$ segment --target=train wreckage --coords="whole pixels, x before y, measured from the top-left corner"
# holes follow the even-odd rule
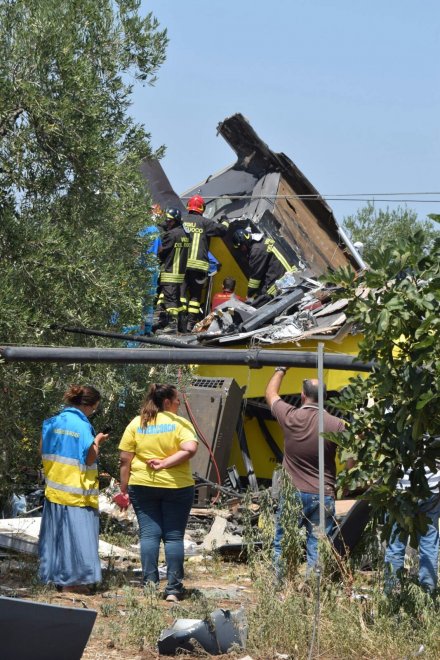
[[[277,282],[277,294],[271,301],[257,309],[235,297],[210,312],[210,298],[220,290],[224,276],[236,279],[238,295],[245,296],[248,278],[248,264],[241,252],[234,248],[230,230],[224,237],[211,239],[210,250],[221,266],[209,279],[204,305],[205,317],[191,334],[162,337],[129,337],[139,349],[59,349],[6,347],[0,351],[5,360],[102,361],[155,363],[174,362],[193,365],[195,380],[186,395],[188,416],[205,436],[206,443],[197,454],[193,468],[207,486],[199,489],[199,503],[211,496],[210,482],[239,486],[240,480],[257,490],[259,482],[271,481],[274,468],[282,460],[282,436],[264,400],[265,387],[272,373],[271,365],[282,362],[296,366],[284,378],[280,394],[294,405],[299,405],[302,379],[316,376],[316,355],[318,342],[324,342],[324,379],[328,392],[334,394],[345,386],[352,375],[370,370],[372,366],[356,363],[359,333],[347,320],[344,310],[348,300],[332,301],[332,289],[319,280],[322,275],[340,267],[349,267],[355,272],[366,268],[362,258],[338,224],[329,206],[295,164],[284,154],[271,151],[241,114],[237,114],[219,123],[218,132],[236,152],[236,162],[177,196],[158,161],[145,159],[140,166],[154,202],[164,208],[171,206],[185,210],[185,200],[198,192],[206,201],[205,215],[211,219],[229,218],[232,228],[242,227],[270,238],[282,249],[296,269]],[[71,328],[64,330],[101,335],[127,340],[127,335]]]
[[[347,320],[344,310],[348,301],[332,301],[332,290],[318,279],[327,272],[345,266],[356,272],[366,267],[363,259],[337,222],[330,207],[296,165],[285,154],[272,152],[241,114],[236,114],[219,123],[217,130],[235,152],[237,159],[233,164],[208,177],[179,196],[174,191],[158,161],[145,159],[140,166],[154,201],[162,207],[174,206],[184,211],[186,199],[199,193],[206,202],[205,216],[215,220],[227,217],[233,227],[224,238],[212,238],[210,250],[222,267],[210,277],[204,304],[205,319],[198,324],[192,334],[176,338],[176,348],[182,341],[189,347],[217,347],[234,351],[241,348],[274,351],[308,351],[316,354],[317,342],[323,342],[327,352],[356,357],[358,350],[359,333]],[[221,452],[229,454],[219,462],[237,466],[239,474],[252,481],[271,478],[274,467],[282,456],[282,437],[264,400],[264,391],[271,374],[269,367],[251,370],[245,365],[233,365],[226,359],[224,364],[204,364],[199,361],[194,386],[198,392],[195,400],[200,401],[214,391],[229,392],[233,388],[241,415],[230,451],[224,445]],[[241,227],[274,240],[297,269],[277,281],[277,295],[258,310],[234,297],[210,312],[210,300],[221,288],[223,278],[227,276],[237,280],[236,294],[245,298],[249,271],[248,261],[233,245],[231,233]],[[303,378],[316,376],[316,368],[303,367],[289,370],[280,394],[298,406]],[[352,370],[326,368],[324,374],[327,390],[333,394],[342,389],[357,369],[354,365]],[[208,423],[212,413],[206,409],[206,401],[197,406],[203,422]],[[214,479],[214,466],[204,475]]]

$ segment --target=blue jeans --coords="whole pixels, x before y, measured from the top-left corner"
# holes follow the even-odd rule
[[[295,496],[301,508],[298,519],[293,522],[300,527],[305,527],[306,531],[306,545],[307,563],[308,571],[316,564],[318,557],[318,539],[315,533],[315,527],[319,525],[319,494],[301,492],[297,492]],[[284,532],[281,522],[283,503],[281,498],[277,513],[276,526],[274,542],[274,560],[276,572],[278,577],[282,577],[283,570],[282,565],[281,551],[282,547],[282,540]],[[334,525],[335,505],[334,498],[330,496],[325,496],[325,532],[329,537],[332,533]]]
[[[142,570],[144,585],[148,582],[159,584],[158,564],[160,541],[163,540],[167,567],[167,585],[165,589],[165,595],[183,593],[182,581],[184,576],[184,535],[188,519],[194,498],[194,485],[178,489],[166,488],[159,488],[133,485],[128,488],[129,495],[135,511],[139,525]]]
[[[439,546],[440,495],[436,494],[427,500],[421,501],[419,505],[419,511],[425,513],[429,519],[426,533],[418,536],[419,558],[419,583],[425,590],[432,591],[437,587],[437,581]],[[389,593],[397,583],[402,574],[407,543],[409,535],[401,530],[396,522],[393,526],[385,554],[385,592]]]

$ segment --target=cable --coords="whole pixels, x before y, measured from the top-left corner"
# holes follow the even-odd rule
[[[248,195],[226,194],[214,196],[209,196],[209,201],[221,199],[234,201],[237,200],[266,200],[293,199],[309,201],[346,201],[373,202],[377,201],[399,203],[440,203],[440,192],[436,192],[414,193],[410,192],[408,193],[352,193],[340,194],[336,193],[328,194],[306,194],[272,195],[268,194],[260,195]],[[432,195],[439,196],[437,199],[412,199],[409,197],[418,195]],[[189,197],[184,196],[180,199],[189,199]],[[396,196],[400,196],[396,199],[388,199]],[[402,195],[406,197],[399,197]]]
[[[181,371],[179,368],[178,373],[179,388],[181,389],[185,405],[192,424],[196,430],[197,434],[204,444],[208,451],[215,469],[217,481],[218,485],[221,486],[221,477],[217,462],[209,444],[198,423],[191,408],[188,398],[182,388],[180,388],[181,378]],[[220,491],[218,490],[216,495],[210,504],[215,504],[218,500],[220,496]]]
[[[215,469],[217,481],[218,485],[221,486],[221,478],[217,462],[209,444],[199,426],[195,418],[190,405],[187,397],[185,393],[183,395],[184,401],[191,421],[198,435],[207,449],[210,455],[213,464]],[[216,497],[212,500],[211,504],[216,504],[220,496],[220,491],[217,491]]]
[[[440,191],[434,192],[372,192],[350,193],[330,193],[326,194],[314,193],[298,195],[271,195],[267,194],[254,197],[266,198],[279,197],[287,198],[294,196],[304,198],[329,197],[327,196],[340,197],[356,197],[360,196],[364,197],[408,195],[440,195]],[[244,195],[230,195],[225,193],[225,194],[217,196],[210,196],[209,199],[234,198],[251,197]],[[190,197],[186,196],[182,196],[181,199],[189,199]]]

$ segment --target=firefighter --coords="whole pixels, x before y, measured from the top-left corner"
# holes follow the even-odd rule
[[[252,234],[250,230],[240,228],[235,231],[232,237],[234,247],[241,250],[246,256],[249,262],[249,275],[247,301],[255,307],[260,307],[274,297],[276,291],[275,282],[287,272],[297,270],[295,266],[290,264],[273,239],[265,238],[263,234]]]
[[[156,333],[176,333],[178,329],[178,315],[183,311],[180,300],[180,289],[184,279],[190,243],[190,239],[182,226],[182,216],[180,210],[176,208],[167,208],[165,212],[165,221],[162,226],[164,230],[161,242],[161,249],[159,253],[160,269],[160,276],[159,280],[161,292],[156,323]]]
[[[183,219],[183,226],[191,240],[191,244],[185,276],[186,289],[189,295],[187,330],[191,332],[200,315],[202,292],[208,278],[209,262],[208,256],[209,248],[209,238],[216,236],[224,236],[228,230],[229,222],[223,218],[220,223],[204,217],[205,203],[203,198],[199,195],[195,195],[187,201],[187,213]]]

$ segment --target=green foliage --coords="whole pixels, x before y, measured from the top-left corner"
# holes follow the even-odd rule
[[[432,222],[428,220],[422,221],[417,218],[417,214],[414,210],[400,207],[394,210],[377,210],[372,202],[363,208],[358,210],[356,214],[345,218],[343,224],[353,242],[360,241],[364,244],[363,257],[368,264],[375,256],[379,249],[387,243],[390,238],[397,239],[405,239],[413,234],[418,229],[422,229],[426,234],[428,243],[440,235],[440,229]],[[435,222],[439,222],[440,218],[430,214],[429,218]]]
[[[56,0],[11,0],[0,4],[0,204],[1,221],[0,254],[1,307],[0,336],[1,344],[115,345],[111,342],[62,334],[53,324],[106,328],[113,311],[119,311],[121,325],[141,322],[141,298],[148,285],[148,271],[140,263],[139,256],[144,249],[137,232],[151,221],[147,211],[151,202],[139,170],[140,158],[151,155],[148,133],[128,116],[132,87],[130,79],[152,84],[160,64],[164,61],[167,37],[151,14],[141,18],[138,0],[71,0],[61,3]],[[103,417],[111,417],[117,434],[137,407],[149,376],[146,369],[12,364],[3,366],[0,378],[0,449],[1,472],[8,477],[1,482],[0,499],[21,479],[22,467],[36,463],[41,419],[57,410],[67,382],[91,382],[104,393]]]
[[[424,468],[436,471],[435,461],[440,457],[440,442],[433,437],[440,434],[440,344],[438,340],[440,329],[440,240],[433,241],[428,251],[426,246],[430,239],[423,231],[419,230],[403,239],[391,241],[378,248],[371,260],[371,268],[358,277],[344,269],[331,275],[327,279],[340,288],[338,296],[349,299],[347,316],[364,335],[360,345],[359,358],[363,361],[375,361],[374,372],[366,379],[360,376],[353,379],[334,404],[351,420],[345,432],[335,440],[357,458],[357,465],[345,474],[345,487],[373,484],[368,495],[376,509],[389,513],[388,523],[384,529],[386,535],[393,520],[410,532],[413,545],[418,531],[425,530],[426,517],[416,512],[417,500],[430,496]],[[411,470],[411,490],[396,493],[397,482],[406,470]]]
[[[144,588],[140,599],[134,589],[126,587],[125,591],[127,614],[127,621],[126,626],[128,641],[132,642],[139,648],[145,647],[155,650],[160,633],[166,626],[166,618],[164,610],[160,606],[160,595],[155,589],[153,584]]]
[[[272,562],[272,545],[274,532],[273,511],[273,502],[269,490],[261,490],[259,496],[259,513],[256,517],[254,501],[255,494],[249,487],[245,495],[242,506],[243,538],[243,547],[245,554],[246,561],[254,577],[254,567],[263,563],[267,566],[271,566]]]
[[[299,500],[296,496],[296,491],[286,471],[281,468],[281,496],[283,500],[283,504],[280,522],[283,529],[283,535],[281,543],[282,557],[284,573],[287,578],[292,579],[297,575],[299,566],[302,564],[304,557],[305,535],[305,529],[299,529],[298,522],[301,515],[302,507]]]
[[[318,592],[314,573],[307,581],[287,580],[281,593],[274,588],[272,576],[268,573],[265,565],[255,566],[258,577],[253,581],[254,597],[253,603],[246,611],[249,628],[247,651],[254,658],[274,658],[283,653],[293,658],[308,658],[315,657],[348,659],[384,658],[391,659],[415,656],[423,643],[425,657],[434,660],[439,654],[438,619],[438,603],[416,585],[411,584],[398,596],[386,597],[374,573],[370,576],[373,584],[359,583],[354,593],[350,583],[337,582],[324,576],[321,579],[319,608],[317,605]]]

